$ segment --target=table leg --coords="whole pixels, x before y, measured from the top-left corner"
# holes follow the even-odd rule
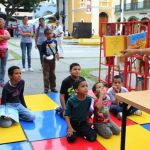
[[[121,135],[121,150],[125,150],[125,145],[126,131],[126,123],[127,109],[127,104],[125,103],[123,103],[123,111],[122,122]]]

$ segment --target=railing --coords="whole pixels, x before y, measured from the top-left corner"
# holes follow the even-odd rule
[[[150,1],[145,1],[141,2],[131,3],[124,4],[124,11],[132,11],[146,9],[150,9]],[[116,5],[115,8],[115,12],[121,12],[121,5]]]

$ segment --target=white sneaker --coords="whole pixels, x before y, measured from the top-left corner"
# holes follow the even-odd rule
[[[117,114],[117,117],[120,121],[122,118],[122,112],[120,112]]]
[[[138,110],[134,112],[134,115],[141,116],[142,115],[142,111],[140,110]]]
[[[29,71],[33,72],[34,70],[32,68],[28,68]]]
[[[23,67],[21,71],[24,72],[27,70],[24,68]]]

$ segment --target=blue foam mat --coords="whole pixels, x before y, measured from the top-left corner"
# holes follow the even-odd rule
[[[0,150],[32,150],[30,143],[26,142],[15,142],[17,143],[4,144],[0,145]]]
[[[60,100],[60,93],[49,93],[48,96],[60,106],[61,105]]]
[[[36,118],[34,121],[35,122],[29,122],[21,121],[21,124],[29,141],[34,141],[48,139],[62,137],[66,136],[67,126],[65,120],[59,117],[55,112],[55,110],[48,110],[50,111],[46,111],[36,112],[34,113]]]
[[[150,131],[150,124],[144,124],[141,126]]]

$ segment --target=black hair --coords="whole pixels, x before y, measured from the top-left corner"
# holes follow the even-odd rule
[[[74,80],[73,86],[74,90],[78,88],[79,84],[84,81],[87,81],[83,78],[80,79],[75,81]]]
[[[24,19],[29,16],[23,16],[23,20]]]
[[[8,75],[11,76],[13,75],[15,69],[21,69],[17,66],[11,66],[8,70]]]
[[[94,93],[96,90],[96,86],[98,83],[103,84],[103,86],[107,87],[105,86],[107,85],[102,82],[97,82],[93,85],[92,90]]]
[[[120,75],[115,75],[113,78],[112,82],[114,83],[114,80],[117,79],[121,79]]]
[[[38,19],[40,20],[38,21],[42,20],[46,20],[42,17]]]
[[[44,30],[44,34],[46,35],[46,33],[50,31],[53,32],[51,29],[47,28]]]
[[[72,63],[70,66],[70,72],[74,66],[79,66],[79,67],[81,66],[77,63]]]
[[[96,90],[96,85],[101,82],[97,82],[93,85],[92,90],[94,93]]]

